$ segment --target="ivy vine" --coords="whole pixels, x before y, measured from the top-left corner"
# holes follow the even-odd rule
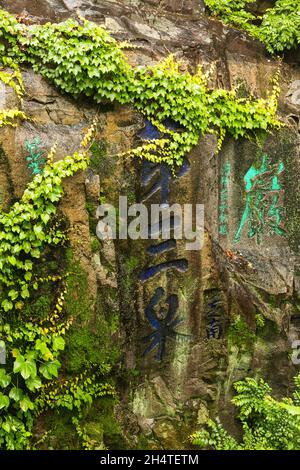
[[[239,98],[235,90],[215,89],[209,88],[207,78],[200,67],[194,75],[187,71],[181,72],[179,63],[171,56],[154,66],[140,66],[135,68],[130,65],[123,50],[127,45],[117,43],[106,30],[95,24],[82,18],[68,20],[60,24],[30,25],[20,24],[13,16],[0,9],[0,59],[5,64],[8,59],[20,64],[30,64],[35,70],[55,84],[59,89],[76,97],[83,95],[91,97],[97,102],[109,101],[132,105],[157,127],[163,134],[162,138],[149,142],[142,146],[129,152],[128,155],[147,159],[154,162],[165,162],[173,166],[181,164],[183,158],[197,143],[200,136],[206,133],[216,133],[219,137],[219,149],[227,133],[236,139],[243,137],[251,138],[258,133],[281,126],[276,117],[278,88],[278,77],[276,77],[273,89],[265,99],[245,98]],[[175,130],[169,129],[166,123],[169,119],[175,123]]]
[[[267,50],[272,54],[277,53],[281,53],[286,50],[295,49],[300,43],[300,0],[276,0],[274,7],[266,9],[265,13],[261,15],[250,10],[251,4],[256,3],[256,0],[204,0],[206,5],[213,14],[217,16],[226,23],[235,25],[245,30],[266,45]]]
[[[40,280],[35,277],[33,271],[35,261],[39,259],[46,246],[59,245],[64,239],[64,232],[59,228],[53,229],[50,222],[57,210],[57,204],[63,195],[62,182],[64,178],[71,176],[78,171],[86,169],[88,162],[88,154],[86,148],[88,141],[85,137],[80,151],[75,153],[71,156],[67,156],[62,160],[53,163],[54,149],[49,153],[47,162],[42,172],[36,176],[28,185],[21,199],[13,205],[8,213],[0,213],[0,268],[1,296],[2,300],[1,305],[2,309],[7,312],[15,308],[19,310],[23,308],[24,301],[30,297],[30,290],[38,290]]]
[[[109,372],[108,365],[92,367],[92,373],[80,375],[70,380],[62,377],[58,378],[61,367],[60,355],[65,349],[64,336],[72,324],[73,320],[64,316],[64,300],[67,287],[62,287],[52,313],[45,318],[32,317],[24,321],[20,315],[34,292],[45,283],[59,283],[63,286],[64,276],[49,276],[43,279],[34,274],[36,264],[47,247],[60,244],[67,238],[57,223],[53,223],[58,203],[63,195],[62,180],[87,167],[89,159],[88,150],[95,128],[95,122],[87,132],[83,140],[79,151],[54,163],[55,147],[49,152],[45,166],[28,185],[20,201],[16,202],[7,213],[0,213],[0,283],[0,336],[6,350],[6,365],[0,367],[0,448],[10,450],[32,448],[32,431],[34,423],[38,416],[47,409],[61,409],[74,410],[74,416],[79,430],[78,420],[84,407],[89,406],[95,398],[114,394],[114,387],[102,380],[103,374]]]
[[[13,69],[11,73],[0,69],[0,82],[10,87],[15,91],[17,97],[21,102],[24,92],[24,88],[21,73],[19,69],[11,60],[7,59],[5,64]],[[5,109],[0,111],[0,127],[8,125],[12,127],[16,127],[19,120],[23,121],[28,119],[24,112],[18,109]]]

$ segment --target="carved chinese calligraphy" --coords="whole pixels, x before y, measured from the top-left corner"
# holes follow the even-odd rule
[[[144,352],[144,356],[157,349],[155,356],[156,360],[161,361],[164,356],[166,345],[167,338],[175,339],[182,335],[174,330],[184,319],[176,314],[179,307],[178,295],[172,294],[166,297],[164,289],[158,286],[145,311],[145,316],[154,331],[145,337],[145,342],[149,343]],[[189,164],[186,160],[174,176],[167,165],[144,162],[142,168],[141,183],[145,191],[142,198],[143,202],[151,199],[151,197],[159,193],[160,197],[160,206],[162,209],[168,207],[170,202],[170,184],[174,179],[179,178],[185,174],[189,168]],[[188,261],[185,259],[175,259],[146,267],[140,274],[140,280],[146,282],[165,271],[174,270],[180,273],[184,273],[188,271]],[[149,246],[147,250],[152,257],[157,256],[174,251],[177,247],[177,240],[172,238]],[[146,126],[140,135],[142,138],[153,139],[159,138],[160,134],[151,123],[146,122]],[[162,234],[162,220],[158,220],[151,229],[150,237],[154,237],[155,225],[157,234]],[[172,230],[176,225],[176,216],[172,221]],[[163,306],[162,299],[167,297]]]
[[[246,197],[246,205],[237,231],[234,238],[235,243],[239,242],[241,238],[243,230],[248,228],[248,238],[251,239],[255,237],[258,243],[260,243],[264,234],[270,234],[274,233],[280,236],[285,236],[285,232],[282,226],[283,212],[283,207],[281,204],[281,198],[283,191],[280,181],[280,177],[285,168],[283,162],[273,163],[269,155],[264,154],[260,165],[258,168],[252,165],[246,174],[244,178]]]

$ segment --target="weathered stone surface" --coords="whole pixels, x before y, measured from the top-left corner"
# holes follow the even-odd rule
[[[182,443],[180,438],[177,433],[173,422],[169,420],[159,420],[156,424],[153,430],[154,434],[156,438],[162,445],[164,449],[182,449]]]
[[[299,110],[300,104],[300,80],[295,80],[291,85],[286,96],[287,96],[288,101],[290,101],[292,105],[296,106]]]

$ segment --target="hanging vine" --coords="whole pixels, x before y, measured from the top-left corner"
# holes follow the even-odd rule
[[[14,69],[11,73],[0,69],[0,82],[10,87],[15,91],[17,97],[21,102],[24,92],[24,88],[22,80],[22,76],[20,71],[18,67],[13,64],[11,60],[8,59],[5,63]],[[16,109],[5,109],[0,111],[0,127],[8,125],[12,127],[16,127],[19,120],[23,121],[28,119],[24,112],[20,110]]]
[[[82,142],[80,151],[57,162],[53,162],[55,148],[49,152],[46,165],[27,187],[20,201],[14,204],[8,213],[0,213],[0,253],[1,279],[0,338],[6,349],[6,365],[0,368],[0,449],[23,449],[32,447],[32,429],[36,418],[45,410],[63,408],[74,411],[80,418],[82,408],[91,404],[95,398],[114,394],[114,389],[110,384],[103,382],[102,375],[110,370],[106,364],[102,370],[99,366],[91,367],[92,374],[75,377],[71,381],[58,376],[61,367],[60,356],[66,347],[64,337],[72,324],[73,320],[64,316],[64,301],[66,290],[63,276],[49,276],[45,278],[34,276],[36,264],[47,247],[60,244],[66,238],[61,229],[51,222],[57,210],[57,205],[63,194],[62,183],[63,179],[87,167],[89,159],[88,148],[95,129],[95,122],[87,132]],[[52,313],[45,318],[33,318],[23,321],[20,316],[31,297],[44,283],[61,283],[61,289]],[[7,311],[14,315],[7,316]]]
[[[256,0],[204,0],[206,5],[212,13],[226,23],[235,25],[245,30],[266,45],[267,50],[272,54],[281,53],[287,50],[294,49],[300,44],[300,0],[277,0],[272,8],[267,9],[263,15],[255,14],[250,8],[252,3],[256,3]]]
[[[0,57],[5,65],[7,58],[21,64],[30,64],[34,70],[48,79],[62,91],[71,94],[76,98],[82,95],[93,98],[97,102],[106,101],[132,105],[161,130],[162,138],[146,143],[141,147],[130,152],[129,155],[157,162],[166,162],[171,165],[180,165],[184,156],[196,145],[200,136],[206,133],[216,133],[219,137],[219,149],[227,133],[236,139],[243,137],[250,138],[261,132],[281,126],[276,117],[278,88],[278,77],[276,77],[273,89],[266,98],[255,99],[251,96],[247,98],[238,98],[234,90],[210,89],[200,66],[195,74],[180,71],[180,64],[171,56],[154,66],[133,68],[129,63],[120,45],[101,27],[82,18],[78,20],[69,19],[63,23],[27,26],[19,23],[13,16],[0,9]],[[170,130],[165,123],[171,119],[175,125],[175,130]]]

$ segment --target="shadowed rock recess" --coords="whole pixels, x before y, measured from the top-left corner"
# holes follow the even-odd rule
[[[206,135],[186,158],[186,170],[179,176],[170,178],[170,203],[205,204],[204,247],[198,251],[185,251],[185,241],[179,241],[167,251],[151,254],[152,241],[136,240],[99,241],[96,235],[96,210],[100,200],[118,207],[120,195],[127,196],[130,203],[140,202],[160,176],[159,171],[146,181],[141,161],[115,156],[137,146],[145,129],[143,117],[130,107],[117,104],[98,104],[83,98],[77,101],[63,94],[30,68],[22,67],[25,94],[22,103],[16,105],[33,120],[0,129],[0,193],[2,209],[6,209],[21,196],[32,175],[26,162],[27,144],[37,139],[46,152],[57,142],[57,159],[78,149],[83,134],[97,114],[98,123],[89,169],[65,181],[60,211],[65,216],[70,240],[67,255],[57,253],[53,256],[60,269],[78,270],[78,283],[72,286],[68,303],[69,313],[77,318],[63,358],[64,373],[73,376],[85,361],[95,362],[102,356],[114,364],[111,374],[117,390],[117,400],[94,405],[85,418],[85,429],[93,441],[112,449],[190,449],[189,435],[210,416],[219,418],[230,433],[240,435],[232,403],[233,383],[246,377],[263,378],[271,385],[275,397],[289,396],[293,389],[293,378],[300,370],[291,360],[292,342],[300,339],[300,161],[299,157],[300,75],[299,53],[287,55],[281,64],[279,115],[287,125],[271,133],[260,147],[253,141],[225,139],[221,152],[217,152],[217,138],[212,135]],[[119,41],[128,40],[137,47],[124,51],[132,65],[153,65],[172,52],[192,72],[200,65],[211,71],[210,86],[228,88],[238,86],[240,94],[251,92],[254,96],[264,97],[278,68],[278,61],[267,53],[263,45],[243,32],[210,18],[201,0],[123,0],[0,0],[1,7],[11,13],[25,16],[32,23],[58,22],[80,14],[107,29]],[[80,448],[63,414],[52,416],[39,416],[34,432],[38,438],[49,430],[41,448],[73,449]],[[170,311],[165,344],[159,343],[162,322],[148,313],[151,300],[157,313],[160,307]],[[0,94],[1,109],[15,108],[17,100],[13,90],[1,83]],[[154,275],[146,268],[181,259],[181,265],[172,265]],[[159,189],[146,203],[160,203]],[[159,344],[151,351],[149,345],[156,339]],[[91,345],[89,331],[95,339]]]

